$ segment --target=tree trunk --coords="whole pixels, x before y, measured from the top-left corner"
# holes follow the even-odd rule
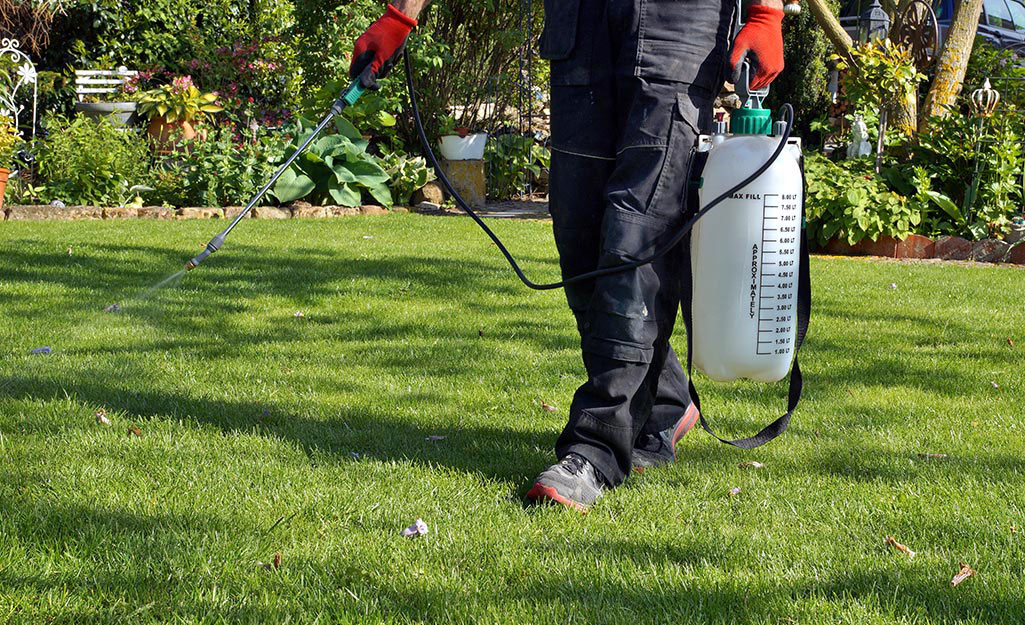
[[[931,87],[926,97],[919,122],[919,131],[927,129],[930,116],[946,116],[959,95],[972,48],[984,0],[961,0],[957,7],[937,64],[937,70]]]
[[[918,125],[918,91],[917,86],[903,98],[897,97],[886,104],[890,114],[890,121],[906,137],[911,138],[915,135]],[[901,19],[910,4],[910,0],[901,0],[895,12],[889,37],[892,41],[897,42],[901,23]],[[926,9],[923,5],[916,4],[913,13],[923,18]],[[915,17],[910,12],[908,17]]]
[[[850,56],[850,50],[853,46],[853,40],[843,29],[838,20],[825,0],[808,0],[808,4],[817,22],[839,55],[847,60]]]

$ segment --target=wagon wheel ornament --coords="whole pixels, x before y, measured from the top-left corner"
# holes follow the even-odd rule
[[[910,51],[916,67],[919,71],[924,71],[935,61],[939,38],[938,23],[934,12],[929,4],[922,0],[912,0],[901,14],[899,27],[897,31],[897,41]]]

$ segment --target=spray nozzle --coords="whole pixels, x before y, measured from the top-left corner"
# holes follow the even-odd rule
[[[185,265],[185,270],[190,271],[195,268],[210,255],[218,250],[224,242],[225,238],[224,232],[213,238],[207,245],[205,250],[201,253],[188,261]]]

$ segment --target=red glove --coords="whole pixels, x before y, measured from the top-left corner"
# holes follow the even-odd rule
[[[753,64],[756,71],[749,86],[751,90],[766,88],[784,68],[783,45],[781,26],[784,15],[783,11],[778,9],[754,4],[748,8],[747,21],[736,36],[730,58],[730,64],[733,84],[741,79],[741,70],[744,60],[750,55],[754,55]]]
[[[349,72],[350,78],[360,77],[364,87],[377,89],[376,78],[383,78],[395,64],[413,27],[417,26],[417,21],[408,17],[389,3],[384,15],[372,24],[355,42]]]

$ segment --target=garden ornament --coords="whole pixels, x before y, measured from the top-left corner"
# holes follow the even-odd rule
[[[868,140],[869,135],[865,121],[861,114],[855,114],[851,129],[852,139],[847,149],[847,157],[850,159],[857,158],[872,154],[871,144]]]
[[[986,77],[982,87],[972,92],[970,102],[972,110],[978,115],[988,118],[993,114],[1000,100],[1000,92],[992,88],[989,77]]]

